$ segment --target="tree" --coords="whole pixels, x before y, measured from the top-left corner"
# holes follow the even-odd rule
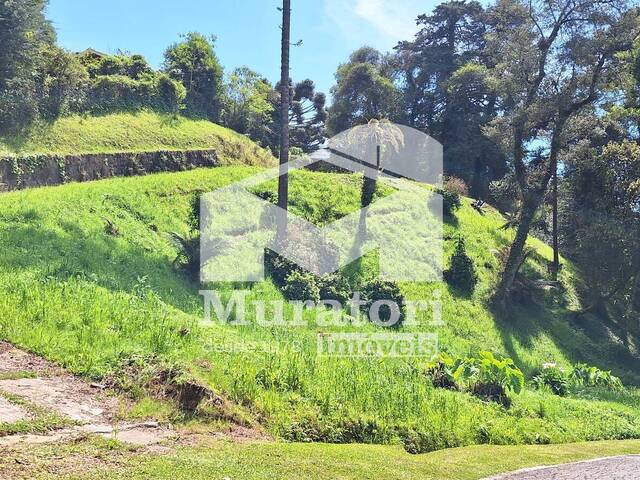
[[[290,138],[290,146],[300,148],[303,152],[308,153],[315,151],[323,142],[325,137],[325,122],[327,115],[325,93],[315,92],[315,84],[310,78],[294,84],[290,78],[289,83],[289,94],[290,102],[288,114],[288,119]],[[274,109],[272,114],[273,130],[274,135],[279,135],[281,122],[281,113],[280,109]],[[280,82],[276,85],[272,99],[275,105],[280,105],[280,94],[282,90]]]
[[[289,125],[288,114],[290,106],[289,89],[290,31],[291,9],[291,4],[290,0],[283,0],[282,15],[281,62],[281,68],[280,91],[281,95],[280,102],[280,113],[281,117],[280,126],[280,143],[279,156],[280,172],[278,186],[278,207],[280,207],[280,215],[277,226],[277,239],[280,243],[285,240],[287,231],[288,187],[289,138]]]
[[[0,132],[5,133],[21,129],[31,124],[39,115],[39,105],[37,77],[44,62],[45,51],[55,45],[55,33],[49,21],[45,20],[44,11],[48,2],[44,0],[0,0]]]
[[[437,6],[431,15],[420,15],[416,23],[421,27],[413,40],[400,42],[396,48],[403,107],[400,119],[415,128],[425,131],[443,144],[445,173],[464,179],[471,186],[473,194],[479,197],[487,197],[489,182],[502,177],[506,172],[506,157],[483,135],[482,128],[497,115],[496,97],[486,72],[490,64],[485,52],[486,19],[483,7],[476,1],[448,1]]]
[[[339,66],[336,75],[336,84],[331,90],[333,98],[333,104],[328,110],[327,126],[330,133],[334,135],[353,126],[367,123],[372,119],[395,118],[398,97],[398,93],[392,79],[393,71],[391,57],[385,56],[371,47],[362,47],[351,54],[348,62]]]
[[[227,82],[223,113],[223,121],[224,125],[240,133],[248,135],[252,139],[264,145],[268,140],[270,130],[270,123],[272,115],[277,109],[273,102],[272,88],[268,81],[247,67],[242,67],[234,70],[229,76]]]
[[[181,82],[186,89],[187,93],[185,102],[186,106],[185,113],[194,117],[205,118],[215,122],[219,121],[224,92],[223,69],[219,62],[214,49],[215,36],[208,38],[198,33],[192,32],[183,36],[183,41],[170,46],[165,53],[164,70],[174,79]]]
[[[550,3],[545,1],[525,3],[518,0],[501,0],[490,12],[492,27],[488,35],[488,50],[495,64],[491,70],[500,94],[500,107],[506,115],[494,123],[494,133],[510,151],[521,202],[515,238],[510,248],[494,298],[498,306],[505,307],[520,266],[524,259],[524,247],[535,215],[543,201],[564,144],[565,126],[574,116],[600,99],[605,86],[614,76],[619,63],[618,53],[630,49],[638,31],[638,15],[636,10],[629,10],[624,0],[562,0]],[[532,161],[533,145],[537,151],[540,144],[545,146],[546,154]]]

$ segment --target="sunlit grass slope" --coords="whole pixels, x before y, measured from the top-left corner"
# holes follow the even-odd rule
[[[50,124],[37,126],[29,133],[24,136],[0,139],[0,155],[4,153],[25,154],[37,153],[68,154],[126,152],[172,150],[216,149],[222,160],[244,158],[251,164],[264,165],[273,160],[270,154],[242,135],[213,123],[203,120],[192,120],[177,116],[172,116],[149,112],[115,114],[95,117],[74,116],[61,118]]]
[[[295,328],[200,324],[203,312],[199,288],[173,267],[176,251],[167,237],[168,231],[185,233],[192,195],[222,186],[258,171],[253,167],[225,167],[214,169],[109,180],[8,193],[0,196],[0,336],[59,362],[78,373],[99,378],[116,369],[123,361],[135,357],[151,362],[179,363],[222,395],[240,405],[278,437],[301,441],[388,443],[417,440],[428,449],[483,443],[503,444],[560,442],[603,439],[640,438],[640,397],[635,390],[619,394],[590,391],[563,398],[530,389],[515,397],[510,409],[480,400],[468,394],[433,388],[425,376],[423,359],[340,359],[315,355],[316,335],[326,329],[314,325]],[[512,317],[498,320],[486,306],[487,297],[498,273],[497,251],[509,242],[512,232],[501,230],[502,217],[489,208],[483,216],[466,202],[445,227],[447,259],[457,236],[462,234],[480,275],[480,284],[471,298],[463,297],[443,284],[404,283],[402,287],[408,299],[430,299],[435,288],[442,291],[444,326],[437,329],[442,350],[463,355],[489,350],[511,356],[528,376],[543,363],[553,361],[565,366],[583,360],[637,382],[640,365],[636,353],[594,317],[576,318],[569,309],[577,303],[574,293],[576,277],[569,264],[563,271],[564,294],[527,307],[517,307]],[[358,209],[361,178],[357,176],[300,172],[291,175],[291,209],[312,219],[324,207],[323,215],[340,215]],[[536,250],[526,267],[530,276],[542,272],[551,252],[538,241],[530,242]],[[278,352],[242,351],[233,346],[274,341],[299,347]],[[249,299],[280,300],[280,292],[268,281],[252,285]],[[334,198],[339,204],[327,212],[325,198]],[[217,286],[229,294],[231,286]],[[412,329],[434,329],[423,325]]]

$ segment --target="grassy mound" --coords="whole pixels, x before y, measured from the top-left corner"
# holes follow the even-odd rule
[[[221,187],[257,171],[254,167],[225,167],[217,169],[153,175],[15,192],[0,196],[0,337],[56,360],[74,371],[96,378],[119,372],[119,366],[135,358],[147,363],[177,363],[261,422],[275,435],[288,440],[379,443],[412,442],[422,451],[479,443],[507,444],[563,442],[602,439],[640,438],[640,394],[632,389],[620,394],[590,390],[562,398],[529,388],[515,397],[509,409],[464,393],[434,388],[426,377],[421,359],[345,359],[315,356],[316,337],[321,327],[290,328],[257,326],[202,325],[203,303],[196,286],[172,266],[177,253],[168,238],[168,232],[186,232],[192,194]],[[462,296],[444,284],[402,283],[407,299],[430,299],[434,290],[441,290],[445,326],[437,328],[441,349],[463,356],[489,350],[511,356],[528,377],[546,361],[566,366],[582,360],[613,371],[637,385],[640,361],[631,342],[617,336],[614,328],[594,317],[576,318],[570,311],[578,305],[575,290],[579,280],[569,264],[562,272],[563,291],[514,310],[512,318],[497,319],[486,306],[486,300],[498,273],[498,251],[509,242],[514,232],[499,230],[503,218],[492,209],[481,215],[466,201],[445,227],[447,256],[451,255],[458,234],[465,237],[467,250],[477,267],[480,282],[472,296]],[[292,175],[291,194],[292,211],[308,218],[339,216],[359,208],[360,176],[298,172]],[[529,276],[542,275],[552,252],[535,239],[530,244],[535,250],[525,267]],[[270,281],[252,284],[248,301],[282,299],[281,294]],[[296,346],[276,352],[262,347],[274,344]],[[334,209],[326,210],[326,196],[340,201]],[[233,286],[216,286],[228,296]],[[293,306],[284,312],[291,319]],[[371,324],[364,331],[377,331]]]
[[[28,134],[22,137],[0,138],[0,154],[30,154],[34,153],[63,154],[102,153],[171,150],[214,149],[220,151],[220,158],[253,158],[252,163],[264,165],[273,160],[270,154],[242,135],[213,123],[203,120],[194,120],[149,112],[115,114],[97,117],[88,117],[78,116],[61,118],[53,123],[36,127]]]

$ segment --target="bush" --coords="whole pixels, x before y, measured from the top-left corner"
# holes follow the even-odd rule
[[[300,272],[302,271],[298,265],[278,253],[271,250],[266,250],[265,255],[265,270],[276,286],[282,289],[286,284],[287,277],[294,272]]]
[[[396,328],[400,327],[405,320],[406,312],[405,300],[398,285],[394,282],[390,282],[377,279],[363,285],[361,293],[364,302],[363,306],[369,313],[373,304],[379,301],[385,301],[394,302],[397,306],[397,310],[386,304],[382,304],[378,310],[378,315],[380,324],[391,327]],[[397,316],[397,320],[391,323],[393,316]]]
[[[472,259],[467,255],[463,238],[461,236],[457,241],[456,248],[450,262],[450,266],[444,273],[444,280],[450,285],[468,294],[473,293],[478,280],[477,274]]]
[[[195,281],[199,281],[200,273],[200,195],[194,195],[191,201],[191,208],[189,213],[188,222],[190,229],[188,234],[184,235],[174,232],[169,233],[170,238],[178,251],[178,255],[174,261],[174,265],[176,265],[187,273],[190,278]]]
[[[169,113],[178,113],[183,106],[186,95],[186,89],[182,84],[175,81],[165,74],[159,74],[154,81],[154,92],[153,104],[156,110],[158,110]]]
[[[338,272],[334,272],[318,278],[318,284],[320,291],[320,300],[334,300],[342,303],[343,304],[352,298],[353,293],[351,286],[345,276]]]
[[[452,217],[455,211],[456,210],[461,207],[461,198],[459,194],[455,192],[444,189],[437,189],[437,193],[443,197],[443,215],[447,217]]]
[[[495,401],[502,404],[507,407],[511,404],[506,392],[520,393],[524,386],[524,376],[521,370],[516,367],[512,359],[493,354],[487,351],[480,352],[480,357],[472,363],[472,376],[474,383],[472,390],[472,394],[489,401]]]
[[[610,371],[604,371],[594,366],[589,366],[585,364],[577,364],[573,369],[569,377],[570,382],[576,386],[599,387],[611,390],[618,391],[623,390],[624,386],[621,380],[617,377],[612,375]]]
[[[458,197],[465,196],[469,197],[469,190],[467,185],[463,179],[451,176],[447,177],[443,185],[443,189],[448,192],[457,193]]]
[[[489,187],[489,195],[493,204],[502,211],[510,212],[515,210],[518,197],[518,188],[514,173],[509,173],[501,179],[490,182]]]
[[[567,374],[560,368],[552,364],[544,365],[542,369],[533,377],[533,384],[538,388],[543,388],[548,387],[554,395],[565,396],[568,392],[569,394],[570,380]]]
[[[316,281],[316,276],[311,273],[299,270],[294,270],[286,277],[284,286],[282,288],[282,293],[288,300],[309,301],[318,302],[320,298],[320,290]]]
[[[98,76],[90,82],[84,108],[89,111],[101,114],[124,111],[136,111],[146,108],[158,110],[170,113],[176,113],[182,108],[186,93],[185,87],[163,74],[147,74],[138,79],[133,79],[127,76],[121,75]]]
[[[456,373],[458,369],[463,361],[463,359],[456,359],[442,352],[434,361],[428,363],[426,367],[425,374],[431,381],[434,387],[440,388],[444,388],[452,390],[458,390]]]
[[[487,351],[482,351],[478,358],[471,357],[465,358],[459,357],[455,358],[442,353],[435,361],[428,364],[425,373],[431,380],[435,387],[465,390],[486,401],[493,401],[509,407],[511,402],[508,393],[512,392],[517,394],[521,392],[524,387],[524,376],[521,370],[516,366],[511,358],[502,357]]]

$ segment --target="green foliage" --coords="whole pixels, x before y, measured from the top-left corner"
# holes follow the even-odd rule
[[[456,242],[455,250],[451,258],[449,268],[444,273],[444,279],[452,286],[460,290],[465,294],[469,294],[473,292],[478,281],[478,276],[472,259],[467,255],[463,238],[459,237]]]
[[[134,80],[138,80],[153,73],[145,58],[141,55],[125,55],[125,54],[97,56],[90,52],[86,52],[79,57],[80,62],[84,65],[87,71],[92,78],[103,76],[126,76]]]
[[[245,406],[275,438],[407,444],[415,437],[417,450],[482,443],[505,444],[557,443],[610,438],[640,437],[639,392],[608,392],[596,389],[586,397],[556,397],[545,391],[525,390],[519,395],[509,395],[513,403],[509,409],[473,398],[469,393],[436,388],[426,379],[420,359],[318,357],[316,347],[319,331],[378,333],[376,325],[297,328],[266,327],[257,324],[252,301],[282,300],[281,291],[269,280],[240,288],[248,290],[246,318],[249,324],[240,328],[216,322],[202,327],[202,299],[195,284],[172,268],[178,250],[167,239],[166,232],[188,232],[193,194],[214,190],[260,171],[256,168],[236,166],[104,181],[6,193],[0,196],[0,336],[92,378],[101,378],[126,359],[136,356],[180,363],[199,373],[201,380],[231,402]],[[482,349],[509,354],[527,374],[545,358],[557,358],[566,368],[569,358],[583,358],[626,375],[630,382],[637,381],[638,360],[616,339],[602,337],[600,319],[586,316],[578,329],[565,308],[517,309],[507,323],[496,319],[483,301],[496,278],[494,269],[481,269],[475,299],[457,297],[439,284],[404,282],[398,286],[407,300],[431,299],[435,290],[440,290],[445,325],[438,329],[441,346],[457,358]],[[330,191],[336,200],[334,216],[360,209],[361,176],[296,171],[291,173],[291,211],[308,219],[313,218],[322,192]],[[481,217],[465,202],[458,212],[458,225],[444,225],[448,234],[465,236],[469,253],[479,262],[496,262],[491,252],[510,238],[497,228],[505,221],[491,208]],[[295,351],[253,352],[211,348],[212,344],[231,345],[276,342],[299,345]],[[534,238],[528,243],[539,254],[529,257],[530,268],[542,268],[551,250]],[[121,233],[116,237],[105,234],[103,217],[114,219]],[[238,285],[216,284],[225,303]],[[569,261],[563,273],[569,288],[576,280]],[[368,279],[375,270],[368,258],[359,265]],[[408,332],[430,328],[419,313],[420,327],[402,326]],[[293,307],[285,303],[284,319],[293,319]],[[306,308],[302,316],[312,322],[315,312]]]
[[[447,218],[452,218],[456,210],[460,208],[461,202],[460,194],[454,190],[450,190],[445,188],[439,189],[438,188],[436,192],[442,196],[443,211],[443,215]]]
[[[575,365],[569,377],[570,381],[577,386],[594,387],[598,387],[615,391],[620,391],[624,390],[624,385],[618,377],[612,375],[610,371],[604,371],[594,366],[590,366],[586,364],[580,363]]]
[[[379,322],[386,327],[399,328],[401,327],[406,317],[406,308],[404,296],[398,284],[394,282],[386,281],[376,278],[376,279],[366,282],[361,287],[362,300],[366,303],[361,307],[367,312],[371,312],[372,306],[376,306]],[[369,314],[372,321],[371,313]]]
[[[619,378],[611,374],[611,371],[604,371],[594,366],[590,366],[584,363],[580,363],[575,365],[569,373],[554,364],[545,364],[539,372],[533,377],[533,384],[538,388],[548,387],[552,393],[562,396],[567,395],[573,388],[580,387],[594,387],[615,392],[619,392],[625,390],[623,384]]]
[[[334,135],[353,126],[366,123],[373,119],[392,118],[397,107],[396,101],[398,93],[391,78],[392,70],[389,58],[384,56],[376,50],[369,47],[363,47],[352,53],[347,63],[340,65],[336,74],[336,84],[332,89],[333,103],[328,112],[327,125],[330,133]]]
[[[47,51],[55,46],[55,32],[50,22],[45,19],[44,12],[47,4],[47,0],[0,1],[0,20],[2,28],[0,28],[0,59],[0,134],[19,132],[40,117],[41,92],[47,88],[43,83]]]
[[[512,402],[507,395],[508,391],[518,395],[524,388],[524,375],[520,369],[516,367],[512,359],[499,356],[487,351],[481,351],[478,358],[472,357],[459,357],[455,358],[446,354],[441,354],[433,361],[427,364],[425,373],[436,387],[452,389],[465,389],[477,396],[488,401],[495,401],[508,407]]]
[[[353,297],[353,293],[352,288],[347,278],[341,272],[335,272],[321,276],[317,279],[320,292],[320,299],[325,300],[334,300],[339,302],[344,305],[349,300]]]
[[[147,75],[139,79],[133,79],[127,76],[119,75],[99,76],[92,80],[86,95],[87,99],[82,109],[99,114],[128,111],[133,112],[147,108],[153,109],[160,112],[173,113],[179,112],[182,107],[186,94],[185,88],[179,83],[174,81],[164,74]]]
[[[240,67],[231,72],[227,81],[222,118],[224,125],[240,133],[244,134],[266,146],[269,142],[270,118],[278,106],[269,101],[272,96],[272,88],[268,81],[255,72],[246,67]]]
[[[219,62],[214,50],[215,37],[208,38],[198,33],[192,32],[183,36],[183,40],[169,47],[165,53],[164,69],[173,79],[182,83],[186,90],[186,106],[185,113],[196,118],[204,118],[213,121],[219,121],[223,100],[224,84],[222,67]]]
[[[445,353],[441,353],[432,361],[427,363],[425,370],[425,374],[431,381],[434,386],[440,388],[444,388],[454,390],[458,390],[458,381],[464,370],[458,370],[464,361],[464,358],[455,358]]]
[[[292,300],[318,302],[320,299],[320,290],[316,280],[316,276],[309,272],[305,272],[298,270],[292,270],[287,276],[282,291],[285,298]]]
[[[540,371],[540,372],[533,377],[533,384],[538,388],[548,387],[553,394],[563,396],[568,394],[569,392],[571,381],[565,370],[554,365],[545,365]]]

